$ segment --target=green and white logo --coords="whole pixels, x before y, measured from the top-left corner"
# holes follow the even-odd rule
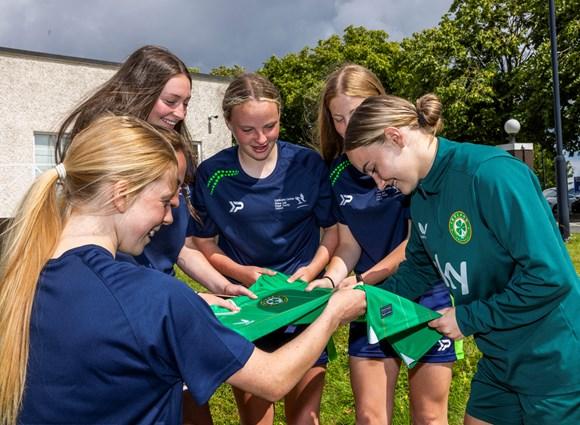
[[[449,230],[452,237],[455,241],[461,244],[467,244],[471,240],[472,234],[472,229],[471,224],[467,216],[464,212],[460,211],[455,211],[451,216],[449,222]]]
[[[288,297],[283,295],[273,295],[263,299],[260,301],[260,305],[265,306],[273,306],[281,304],[284,304],[288,302]]]

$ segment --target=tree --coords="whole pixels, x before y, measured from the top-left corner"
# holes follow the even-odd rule
[[[312,139],[312,130],[315,124],[319,97],[327,75],[344,63],[351,62],[365,66],[374,71],[387,87],[391,86],[393,73],[392,69],[394,58],[399,49],[397,43],[388,41],[388,35],[385,31],[369,30],[362,27],[348,26],[341,37],[334,35],[325,40],[320,40],[314,48],[307,47],[296,53],[292,53],[280,58],[273,55],[259,72],[268,78],[279,88],[284,104],[283,108],[281,137],[300,144],[311,145],[315,143]]]
[[[416,98],[427,92],[433,92],[440,96],[445,108],[446,128],[445,134],[454,139],[486,144],[504,143],[506,135],[503,131],[503,123],[512,116],[521,121],[525,129],[525,116],[518,114],[521,100],[517,87],[523,67],[535,53],[530,41],[529,15],[519,1],[473,0],[454,1],[449,11],[442,19],[438,27],[421,32],[402,42],[402,52],[398,63],[397,88],[405,97]]]
[[[236,64],[230,67],[222,65],[218,67],[214,68],[210,71],[210,75],[235,78],[245,73],[246,72],[245,68]]]

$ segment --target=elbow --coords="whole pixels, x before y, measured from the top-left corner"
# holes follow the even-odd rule
[[[270,380],[268,387],[269,387],[267,392],[264,396],[265,399],[273,403],[279,401],[285,397],[286,395],[293,388],[288,386],[288,381],[285,382],[277,377]]]
[[[266,384],[262,389],[261,394],[255,394],[270,402],[274,403],[283,399],[291,390],[295,386],[291,384],[292,379],[283,380],[278,376],[270,376]]]

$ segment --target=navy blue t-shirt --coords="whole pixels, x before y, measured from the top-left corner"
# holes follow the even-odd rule
[[[163,272],[170,275],[175,275],[174,266],[177,261],[180,252],[184,245],[186,237],[193,235],[193,219],[190,214],[185,200],[182,194],[179,193],[180,203],[178,207],[172,209],[173,223],[166,226],[162,226],[158,232],[154,235],[149,244],[146,245],[142,254],[135,257],[137,263]]]
[[[334,225],[336,221],[332,212],[332,195],[326,166],[319,155],[313,150],[285,142],[277,141],[278,159],[274,170],[268,177],[260,179],[252,178],[244,172],[238,160],[238,147],[228,148],[201,163],[196,178],[194,205],[202,220],[202,225],[195,223],[194,235],[204,238],[219,236],[218,244],[227,256],[242,265],[252,265],[269,268],[291,275],[298,268],[310,262],[319,246],[320,238],[320,229]]]
[[[196,401],[201,404],[207,401],[216,388],[245,364],[253,351],[253,344],[220,324],[204,301],[180,281],[157,271],[114,260],[111,253],[98,246],[90,245],[70,250],[57,259],[50,260],[42,271],[33,307],[30,330],[30,350],[22,413],[19,418],[19,423],[152,423],[181,424],[182,385],[184,381]]]
[[[361,256],[355,268],[356,273],[365,272],[381,260],[406,239],[408,233],[409,207],[409,199],[395,188],[389,187],[384,190],[379,190],[371,177],[361,173],[349,163],[346,155],[342,155],[332,162],[330,177],[332,189],[335,199],[336,214],[340,223],[348,226],[355,239],[361,247]]]

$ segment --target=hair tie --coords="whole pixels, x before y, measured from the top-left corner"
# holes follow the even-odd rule
[[[66,171],[65,167],[63,163],[60,163],[55,166],[58,176],[58,179],[63,182],[66,177]]]
[[[418,122],[420,127],[425,127],[427,126],[427,122],[422,112],[418,111],[417,110]]]

